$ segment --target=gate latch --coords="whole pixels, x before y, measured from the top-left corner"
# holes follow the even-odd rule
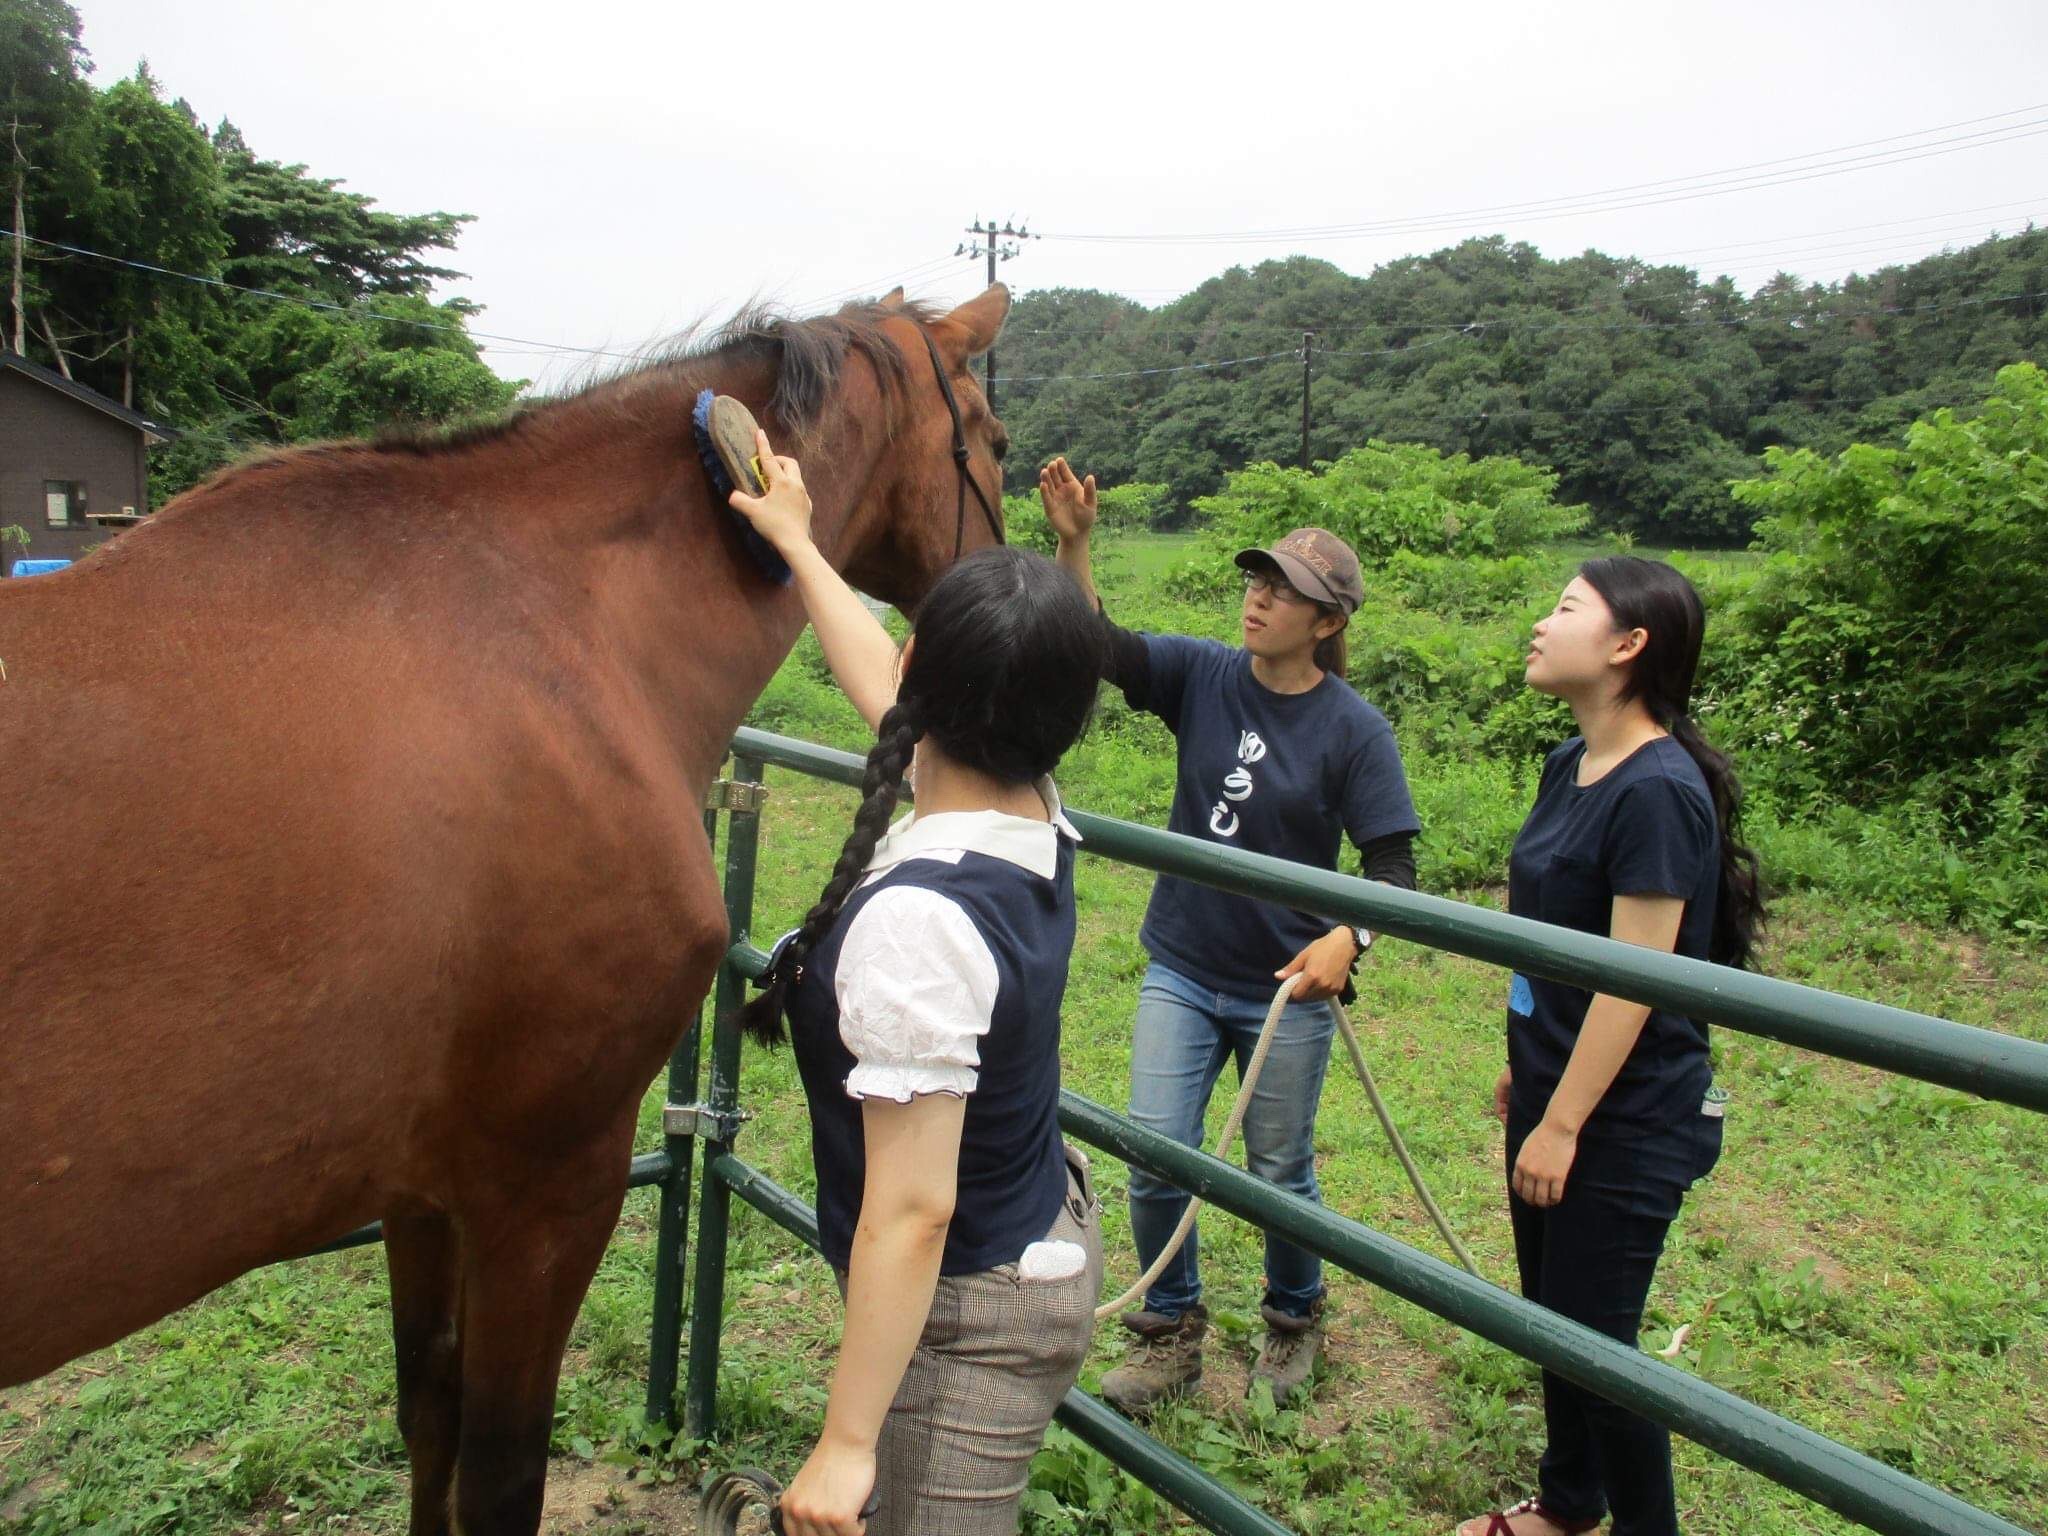
[[[754,782],[721,779],[712,783],[706,793],[704,804],[705,810],[756,813],[762,809],[770,795],[766,785]]]
[[[739,1109],[721,1112],[711,1105],[700,1102],[689,1104],[668,1103],[664,1106],[662,1123],[664,1134],[671,1136],[689,1136],[730,1145],[745,1122],[752,1118],[751,1112]]]

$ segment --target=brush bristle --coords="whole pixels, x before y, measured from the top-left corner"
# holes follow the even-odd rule
[[[764,576],[778,584],[787,585],[793,580],[793,572],[773,546],[738,512],[730,507],[729,498],[737,488],[713,446],[708,421],[716,392],[706,388],[698,394],[691,413],[694,441],[708,481],[718,502],[724,505],[738,524],[750,554]]]

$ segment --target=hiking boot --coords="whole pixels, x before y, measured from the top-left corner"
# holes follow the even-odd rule
[[[1322,1352],[1324,1335],[1323,1318],[1325,1299],[1318,1297],[1306,1317],[1287,1313],[1267,1304],[1260,1307],[1268,1328],[1247,1386],[1262,1379],[1269,1383],[1275,1404],[1284,1404],[1308,1385]]]
[[[1124,1362],[1101,1378],[1101,1397],[1127,1416],[1142,1415],[1168,1396],[1198,1387],[1202,1379],[1202,1341],[1207,1329],[1208,1313],[1199,1303],[1177,1317],[1138,1310],[1121,1314],[1120,1323],[1138,1337],[1127,1348]]]

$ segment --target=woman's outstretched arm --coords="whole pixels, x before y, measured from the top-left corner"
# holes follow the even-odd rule
[[[729,501],[780,554],[793,571],[795,584],[833,675],[872,731],[896,699],[897,645],[859,596],[827,562],[811,538],[811,505],[796,459],[774,455],[765,432],[756,431],[759,458],[766,489],[758,499],[735,490]]]

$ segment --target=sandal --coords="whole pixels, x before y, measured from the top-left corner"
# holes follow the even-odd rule
[[[1539,1498],[1531,1497],[1488,1516],[1488,1524],[1483,1536],[1516,1536],[1509,1520],[1516,1515],[1535,1514],[1548,1521],[1569,1536],[1595,1531],[1602,1524],[1604,1517],[1579,1520],[1573,1520],[1562,1517],[1545,1507]]]

